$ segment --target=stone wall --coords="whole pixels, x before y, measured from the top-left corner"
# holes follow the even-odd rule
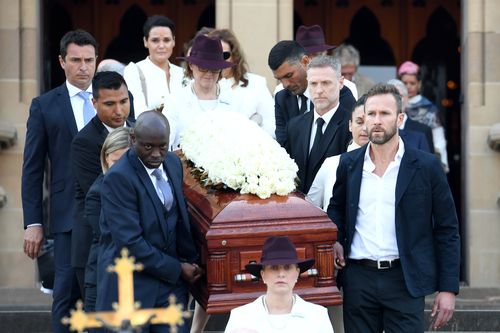
[[[37,73],[39,61],[39,46],[38,42],[39,16],[38,1],[22,0],[1,0],[0,5],[0,68],[0,123],[16,129],[18,137],[17,144],[4,150],[0,150],[0,184],[4,189],[7,195],[7,203],[0,211],[0,287],[19,287],[34,286],[35,277],[35,267],[32,261],[25,256],[22,249],[23,235],[22,212],[20,183],[26,123],[30,99],[38,94],[38,88]]]
[[[465,233],[468,246],[465,252],[467,265],[466,270],[470,286],[500,286],[500,210],[496,203],[500,190],[500,152],[495,152],[488,147],[487,142],[488,133],[493,123],[500,123],[500,5],[497,0],[464,1],[462,13],[464,24],[462,28],[462,69],[464,102],[462,110],[463,114],[463,174],[465,181],[464,191],[466,198],[465,214],[467,229]]]

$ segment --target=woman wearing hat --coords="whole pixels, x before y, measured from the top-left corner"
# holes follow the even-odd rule
[[[229,29],[217,29],[208,33],[208,36],[220,38],[226,59],[235,65],[222,71],[222,78],[220,82],[221,86],[232,90],[234,97],[235,105],[235,109],[245,114],[251,120],[255,122],[270,135],[275,138],[275,116],[274,101],[268,88],[266,78],[256,74],[248,72],[248,65],[239,42],[233,32]]]
[[[438,109],[432,102],[422,95],[420,94],[421,82],[421,75],[419,66],[411,61],[406,61],[398,68],[398,77],[405,85],[408,91],[408,102],[405,108],[405,113],[412,119],[428,126],[432,128],[433,138],[435,151],[439,154],[445,172],[449,172],[446,145],[446,140],[443,126],[441,125],[438,114]]]
[[[203,112],[219,109],[232,110],[232,96],[231,91],[227,89],[221,89],[218,83],[221,77],[221,71],[234,65],[232,63],[224,60],[220,39],[216,38],[211,38],[204,35],[199,35],[195,39],[191,50],[189,56],[180,58],[185,60],[187,64],[185,75],[193,80],[180,91],[172,100],[166,99],[163,111],[175,129],[175,136],[172,143],[173,149],[178,149],[180,136],[187,125]]]
[[[144,38],[143,36],[144,47],[148,49],[149,55],[143,60],[137,63],[131,62],[125,67],[124,76],[128,87],[134,97],[134,108],[136,117],[141,113],[147,110],[160,108],[166,97],[170,95],[175,94],[182,89],[182,81],[184,76],[182,68],[171,63],[169,59],[172,54],[175,43],[175,23],[165,16],[155,15],[148,18],[143,25]]]
[[[263,281],[267,288],[266,294],[261,296],[252,302],[232,310],[225,332],[229,333],[253,330],[257,332],[287,332],[332,333],[333,329],[326,308],[306,301],[293,293],[293,289],[298,280],[300,273],[304,272],[313,266],[315,259],[298,260],[295,248],[287,236],[273,237],[266,239],[263,248],[261,262],[246,265],[247,271]]]

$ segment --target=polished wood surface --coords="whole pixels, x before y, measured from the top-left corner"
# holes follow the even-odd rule
[[[197,230],[195,238],[201,253],[201,262],[206,274],[200,283],[196,284],[191,291],[200,304],[210,313],[227,313],[233,308],[250,302],[265,292],[265,286],[261,282],[246,278],[239,282],[235,277],[239,274],[249,274],[243,269],[246,264],[253,261],[259,262],[264,241],[270,236],[287,235],[296,246],[299,258],[316,258],[314,267],[318,272],[301,275],[294,290],[305,299],[325,306],[341,304],[341,298],[334,277],[334,264],[333,247],[337,234],[336,228],[324,212],[306,201],[301,193],[293,193],[288,196],[273,195],[268,199],[261,199],[254,195],[243,195],[231,190],[215,190],[203,187],[189,172],[189,168],[185,168],[184,189],[193,228]]]

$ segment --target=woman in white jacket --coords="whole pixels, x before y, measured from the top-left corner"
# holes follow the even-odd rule
[[[182,68],[171,63],[169,59],[172,54],[175,43],[175,23],[165,16],[155,15],[148,18],[144,24],[143,28],[144,38],[144,46],[149,50],[149,56],[143,60],[137,63],[130,62],[125,68],[124,75],[128,87],[134,97],[134,108],[136,117],[141,113],[147,110],[160,109],[166,98],[182,89],[182,81],[184,76]]]
[[[300,273],[305,272],[314,265],[315,259],[299,260],[294,246],[287,236],[272,236],[265,241],[262,252],[261,262],[246,265],[247,271],[263,281],[267,288],[266,294],[259,297],[253,302],[236,308],[232,310],[225,332],[230,333],[249,331],[268,333],[283,332],[292,333],[296,332],[321,333],[334,333],[326,308],[322,306],[308,302],[293,293],[293,289],[299,278]]]
[[[262,76],[248,72],[248,66],[242,49],[239,42],[233,32],[228,29],[217,29],[210,32],[207,36],[218,37],[221,41],[223,50],[226,59],[235,65],[222,71],[222,78],[219,83],[223,89],[231,89],[234,97],[233,110],[243,113],[250,119],[254,121],[270,135],[275,138],[275,125],[274,100],[268,88],[266,79]]]

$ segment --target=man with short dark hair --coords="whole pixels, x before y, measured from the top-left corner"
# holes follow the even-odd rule
[[[66,83],[32,100],[28,121],[24,156],[22,182],[22,196],[25,232],[24,237],[24,251],[32,260],[38,257],[43,240],[43,181],[47,157],[50,162],[50,200],[49,207],[50,231],[54,238],[54,254],[55,278],[53,290],[52,321],[54,333],[69,332],[69,328],[61,323],[62,317],[69,315],[69,310],[80,296],[76,278],[70,262],[71,254],[71,240],[75,203],[74,177],[70,162],[70,149],[72,139],[95,114],[91,99],[91,81],[95,71],[98,46],[93,36],[82,30],[75,30],[67,33],[61,38],[59,62],[65,73]]]
[[[304,193],[308,192],[316,175],[324,160],[328,157],[340,154],[346,151],[352,137],[349,128],[349,122],[351,110],[338,100],[343,84],[343,79],[340,74],[340,64],[329,56],[321,55],[313,59],[308,65],[307,76],[310,97],[314,106],[314,110],[291,119],[288,123],[286,130],[286,144],[285,148],[298,167],[299,189]]]
[[[100,160],[101,148],[108,134],[117,128],[125,126],[131,107],[127,86],[123,77],[115,72],[98,72],[92,80],[93,97],[92,101],[97,114],[73,139],[71,150],[71,161],[76,181],[76,191],[75,196],[77,204],[75,212],[72,240],[71,263],[75,270],[82,295],[84,295],[84,274],[92,238],[92,228],[87,222],[84,215],[85,201],[86,194],[95,180],[102,172]],[[130,121],[127,126],[131,127]]]
[[[111,310],[113,302],[117,301],[118,295],[116,275],[105,272],[107,267],[112,264],[123,248],[127,248],[132,256],[145,267],[142,271],[134,273],[134,299],[140,303],[142,308],[167,307],[169,295],[174,294],[178,302],[186,308],[188,299],[187,284],[195,281],[200,278],[202,271],[195,262],[198,256],[193,239],[183,192],[183,168],[180,160],[173,152],[168,152],[170,131],[169,124],[165,116],[155,111],[147,111],[140,114],[130,135],[132,147],[106,174],[101,188],[102,202],[100,225],[101,230],[100,255],[98,266],[97,300],[96,310]],[[145,332],[168,332],[168,327],[162,325],[149,327]],[[188,332],[187,322],[177,332]]]
[[[365,121],[370,142],[359,149],[342,155],[337,172],[337,177],[327,214],[338,227],[337,241],[334,245],[335,265],[341,269],[338,281],[344,292],[344,324],[346,332],[424,332],[424,297],[437,291],[432,311],[434,329],[444,326],[452,317],[456,295],[459,291],[460,241],[455,206],[447,180],[439,161],[434,155],[407,147],[398,135],[398,128],[403,118],[401,97],[394,85],[378,84],[368,92],[365,104]]]
[[[307,90],[307,66],[311,59],[306,53],[305,49],[296,41],[285,40],[279,42],[271,49],[268,59],[268,64],[273,72],[274,77],[283,84],[284,89],[275,94],[276,139],[281,146],[286,147],[286,127],[289,120],[297,116],[314,110],[314,105],[311,103],[309,93]],[[354,104],[355,100],[350,90],[343,86],[340,93],[340,100],[347,108],[351,108]]]

